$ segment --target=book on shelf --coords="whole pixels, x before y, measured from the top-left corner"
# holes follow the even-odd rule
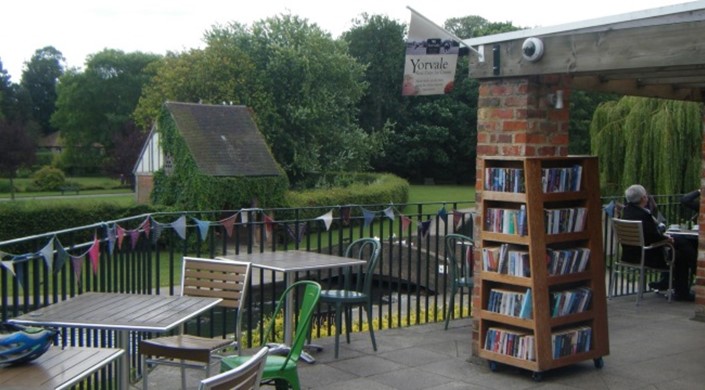
[[[544,193],[566,192],[579,191],[581,182],[582,172],[582,166],[578,164],[571,167],[566,167],[542,168],[541,172],[542,174],[541,179],[542,189]]]
[[[507,234],[515,234],[523,236],[527,235],[526,214],[525,209],[516,209],[496,208],[488,207],[485,212],[485,230],[492,232]]]
[[[580,287],[578,288],[560,291],[555,291],[551,293],[552,305],[551,317],[558,317],[583,312],[589,307],[593,290],[587,287]]]
[[[530,260],[528,251],[525,247],[505,243],[498,246],[485,247],[482,249],[483,271],[495,272],[503,274],[507,274],[515,276],[530,277]]]
[[[592,332],[592,328],[588,326],[581,326],[575,328],[567,329],[552,333],[551,337],[552,347],[552,357],[555,359],[580,353],[589,351],[591,347]]]
[[[487,310],[493,312],[509,316],[530,319],[532,314],[531,292],[528,288],[526,292],[520,292],[503,289],[491,289],[488,297]]]
[[[485,336],[484,344],[484,349],[492,352],[507,355],[526,360],[536,360],[534,336],[525,332],[517,331],[495,327],[490,327]]]
[[[562,275],[571,273],[582,272],[586,270],[590,255],[590,248],[578,247],[577,248],[565,249],[557,249],[547,248],[548,271],[550,275]]]
[[[585,226],[587,210],[583,207],[577,207],[573,208],[544,209],[545,216],[544,221],[547,234],[554,234],[580,232],[584,230]]]
[[[484,189],[489,191],[522,193],[525,192],[524,174],[523,169],[519,168],[497,167],[485,167]]]
[[[519,317],[525,319],[531,319],[532,317],[532,302],[531,289],[529,288],[524,295],[521,308],[520,310]]]

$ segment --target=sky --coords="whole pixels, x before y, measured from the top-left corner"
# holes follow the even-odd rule
[[[411,16],[407,5],[440,26],[449,18],[477,15],[491,22],[508,22],[521,27],[546,27],[688,2],[687,0],[600,0],[582,1],[562,0],[508,0],[472,1],[445,0],[438,3],[415,0],[259,0],[252,1],[232,0],[37,0],[7,0],[0,3],[0,61],[15,83],[19,83],[24,65],[38,49],[51,45],[62,53],[69,68],[82,68],[88,55],[97,53],[106,48],[122,50],[127,53],[137,51],[148,53],[161,54],[205,47],[202,40],[204,33],[216,25],[225,25],[233,21],[249,25],[256,21],[283,14],[293,14],[316,24],[335,38],[353,26],[352,20],[364,13],[371,15],[384,15],[407,25]]]

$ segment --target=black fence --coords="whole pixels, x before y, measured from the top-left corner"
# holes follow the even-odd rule
[[[455,232],[473,236],[474,205],[472,201],[391,205],[356,205],[292,209],[253,209],[159,213],[144,215],[0,242],[0,304],[0,314],[3,321],[87,291],[178,295],[181,259],[184,255],[211,258],[233,254],[296,249],[342,255],[347,245],[358,237],[378,237],[383,245],[374,285],[374,321],[377,328],[397,328],[423,323],[444,321],[445,305],[449,300],[450,286],[446,267],[448,262],[444,242],[445,235]],[[267,314],[284,287],[280,277],[271,272],[254,268],[242,320],[246,348],[259,343]],[[188,332],[215,337],[225,337],[234,330],[233,317],[223,309],[214,310],[186,324]],[[114,345],[115,335],[110,331],[61,329],[58,344],[109,347]],[[679,205],[680,195],[656,196],[659,209],[667,222],[682,221],[692,216]],[[604,198],[603,239],[608,270],[615,254],[608,213],[619,199]],[[331,313],[325,308],[318,308],[314,337],[332,335]],[[327,288],[340,282],[335,271],[296,274],[297,278],[318,280]],[[470,291],[462,291],[455,317],[469,316]],[[636,289],[632,282],[620,280],[616,285],[617,295],[634,294]],[[132,351],[136,351],[139,339],[153,335],[134,332],[130,338]],[[133,352],[131,366],[140,377],[140,355]],[[362,313],[358,312],[358,323],[362,323]],[[647,280],[654,280],[657,275],[649,275]]]

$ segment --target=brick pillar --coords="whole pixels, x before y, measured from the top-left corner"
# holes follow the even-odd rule
[[[482,187],[481,174],[484,168],[481,158],[487,156],[564,156],[568,154],[569,96],[568,81],[559,76],[535,76],[526,78],[503,79],[480,82],[478,104],[478,119],[476,200],[478,205],[482,203]],[[564,109],[555,109],[549,102],[548,95],[557,90],[563,90]],[[479,346],[479,322],[474,320],[472,353],[477,357]],[[481,240],[477,240],[474,269],[478,273],[481,269]],[[472,308],[481,308],[479,284],[475,286],[472,299]],[[481,238],[481,226],[480,213],[477,213],[474,223],[477,238]]]

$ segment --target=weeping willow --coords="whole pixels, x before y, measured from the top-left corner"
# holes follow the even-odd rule
[[[634,183],[642,183],[651,193],[658,194],[684,193],[699,187],[700,178],[702,130],[702,106],[696,103],[633,97],[625,97],[616,102],[608,102],[600,105],[594,113],[590,128],[592,153],[599,157],[600,183],[604,195],[622,194],[623,189]]]

